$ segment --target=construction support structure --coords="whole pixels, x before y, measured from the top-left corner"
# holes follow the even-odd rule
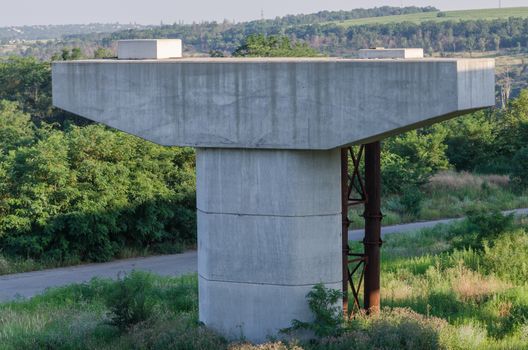
[[[382,244],[381,235],[381,194],[380,141],[359,146],[357,152],[351,147],[341,149],[342,199],[342,250],[343,272],[343,313],[347,318],[352,312],[361,309],[359,295],[362,284],[364,288],[363,307],[367,312],[375,313],[380,311],[380,249]],[[356,205],[364,205],[365,235],[363,241],[364,249],[362,253],[352,253],[349,246],[348,230],[350,222],[348,211],[350,207]],[[349,310],[349,301],[348,296],[349,286],[353,296],[353,308]],[[360,165],[364,156],[364,179],[361,173]],[[349,160],[352,160],[352,171],[349,173]]]

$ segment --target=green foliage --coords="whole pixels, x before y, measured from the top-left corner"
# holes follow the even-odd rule
[[[106,304],[109,310],[111,323],[123,331],[138,323],[145,321],[153,315],[154,311],[154,305],[153,300],[149,298],[153,288],[153,277],[148,274],[135,271],[117,281],[115,287],[106,298]]]
[[[118,281],[95,279],[88,283],[52,289],[32,299],[0,304],[0,347],[7,350],[44,349],[105,349],[298,350],[400,349],[522,349],[528,348],[526,333],[528,325],[528,295],[527,282],[528,236],[523,229],[502,233],[482,250],[452,250],[450,239],[453,229],[460,235],[468,234],[466,222],[459,222],[421,231],[387,236],[385,241],[382,268],[382,286],[384,307],[378,315],[357,314],[348,321],[338,320],[331,315],[339,315],[339,310],[334,308],[341,295],[340,291],[327,290],[320,285],[311,292],[312,310],[317,310],[321,324],[301,328],[328,334],[309,341],[295,340],[255,345],[247,343],[230,343],[198,322],[198,299],[197,276],[177,278],[160,277],[136,272]],[[120,327],[108,323],[116,314],[111,312],[117,306],[126,320],[135,324]],[[133,318],[129,315],[142,315]]]
[[[118,281],[107,279],[95,279],[87,283],[53,289],[31,299],[4,304],[0,304],[0,346],[1,350],[66,349],[123,349],[163,349],[210,350],[227,349],[227,344],[225,340],[212,331],[199,324],[197,312],[197,276],[186,276],[178,278],[162,277],[138,272],[134,272]],[[118,323],[124,327],[112,324],[112,320],[130,322],[129,327],[124,323]],[[119,318],[114,311],[120,309]]]
[[[10,151],[22,146],[26,146],[33,142],[35,135],[35,129],[28,115],[20,111],[16,103],[4,100],[0,100],[0,141],[0,160]]]
[[[528,91],[522,91],[518,97],[510,101],[507,109],[502,110],[498,109],[478,112],[446,122],[445,125],[449,132],[445,142],[448,146],[447,153],[450,162],[459,170],[476,171],[484,173],[491,173],[508,174],[514,172],[518,173],[522,171],[519,165],[512,161],[517,152],[528,145]]]
[[[425,350],[430,349],[439,349],[443,348],[440,339],[440,334],[448,328],[446,321],[436,318],[423,316],[408,309],[398,308],[394,309],[385,309],[375,316],[359,315],[351,319],[347,326],[347,331],[341,337],[325,339],[316,349],[340,350],[355,349],[421,349]]]
[[[147,350],[214,350],[227,349],[228,347],[226,340],[213,331],[203,326],[199,326],[195,320],[180,316],[174,320],[161,319],[147,326],[137,327],[131,336],[131,340],[128,349]]]
[[[96,59],[100,59],[111,58],[115,56],[112,51],[106,48],[100,47],[98,47],[94,52],[94,58]]]
[[[490,273],[495,273],[503,279],[521,285],[528,283],[528,235],[525,230],[517,230],[512,232],[501,235],[491,242],[485,243],[483,256],[484,266]]]
[[[448,132],[440,124],[427,128],[411,131],[404,134],[389,138],[383,143],[382,160],[382,179],[384,192],[389,193],[402,193],[403,188],[407,186],[418,186],[426,183],[429,177],[439,170],[446,169],[449,164],[445,154],[446,146],[443,142]]]
[[[313,314],[314,318],[313,322],[305,322],[297,320],[292,320],[292,327],[282,331],[288,333],[297,330],[307,330],[312,331],[317,337],[334,336],[342,332],[342,322],[343,322],[341,310],[338,304],[342,297],[342,293],[340,290],[328,289],[321,283],[314,286],[311,291],[307,294],[308,305]]]
[[[469,233],[476,232],[477,234],[477,240],[481,241],[484,240],[492,240],[498,237],[500,233],[513,229],[514,218],[513,214],[505,215],[496,209],[475,209],[467,213],[468,229]]]
[[[268,36],[261,34],[248,36],[243,44],[233,52],[233,56],[238,57],[306,57],[321,56],[318,52],[304,43],[297,43],[293,44],[287,36]]]
[[[446,139],[447,148],[446,153],[450,163],[459,171],[473,171],[479,168],[484,168],[483,163],[488,163],[492,156],[491,152],[494,152],[493,145],[496,135],[496,126],[492,117],[489,112],[484,111],[480,111],[460,118],[456,118],[445,123],[446,128],[449,130]]]
[[[404,212],[414,218],[418,217],[421,209],[421,205],[423,200],[423,195],[419,188],[411,185],[404,188],[403,187],[402,194],[400,197],[400,202],[403,208]]]
[[[467,217],[460,226],[452,230],[451,237],[453,246],[457,248],[464,248],[468,247],[476,249],[482,249],[485,243],[494,240],[502,233],[512,229],[514,225],[514,218],[513,214],[505,215],[496,208],[482,207],[477,206],[467,211]]]
[[[515,153],[515,156],[513,157],[511,175],[512,179],[519,188],[524,189],[528,188],[528,147],[523,147]]]
[[[109,260],[126,247],[156,247],[162,244],[180,245],[191,244],[195,241],[194,185],[194,152],[187,148],[169,148],[155,145],[137,138],[96,125],[82,127],[70,126],[63,131],[43,126],[35,134],[33,125],[26,116],[21,117],[12,104],[3,103],[0,115],[0,135],[13,135],[3,147],[10,150],[0,158],[0,235],[0,248],[10,254],[40,259],[49,258],[61,261],[77,257],[83,260],[100,261]]]
[[[44,118],[52,115],[51,96],[51,70],[49,62],[41,62],[33,58],[28,58],[12,57],[7,59],[0,59],[0,100],[5,100],[16,101],[25,112],[37,117]]]
[[[51,59],[53,61],[63,61],[78,60],[82,58],[82,54],[81,49],[77,47],[73,48],[67,48],[67,47],[62,49],[60,53],[54,54]]]

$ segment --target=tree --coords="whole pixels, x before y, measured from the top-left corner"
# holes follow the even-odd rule
[[[400,193],[405,186],[418,186],[426,183],[429,177],[439,170],[447,169],[449,165],[445,152],[447,147],[444,142],[447,135],[447,130],[441,125],[437,125],[409,132],[396,136],[392,137],[383,142],[382,159],[382,176],[384,191],[391,193]]]
[[[19,147],[28,145],[33,142],[35,135],[35,130],[34,126],[31,122],[30,116],[19,110],[17,103],[4,100],[0,100],[0,160],[10,151],[18,148]]]
[[[41,62],[33,58],[11,57],[0,61],[0,100],[5,100],[16,101],[23,108],[24,112],[30,113],[33,117],[42,118],[50,117],[53,113],[51,99],[51,65],[47,62]]]
[[[0,107],[0,136],[6,141],[0,154],[0,249],[4,253],[36,258],[46,258],[58,260],[73,258],[91,261],[101,261],[110,259],[127,246],[156,248],[165,245],[191,244],[195,241],[194,154],[193,149],[162,147],[123,133],[111,130],[99,125],[80,127],[70,125],[61,130],[43,124],[36,130],[28,116],[17,110],[15,103],[1,102]]]
[[[311,48],[306,43],[297,43],[293,44],[287,36],[267,36],[260,34],[256,35],[251,35],[246,39],[244,43],[233,52],[233,56],[238,57],[306,57],[321,56],[318,52]]]
[[[98,47],[94,52],[94,58],[96,59],[100,59],[111,58],[115,56],[112,52],[112,51],[106,48],[100,47]]]
[[[61,61],[78,60],[82,58],[82,53],[80,48],[76,47],[74,48],[63,48],[60,53],[57,53],[52,56],[51,60],[54,61]]]

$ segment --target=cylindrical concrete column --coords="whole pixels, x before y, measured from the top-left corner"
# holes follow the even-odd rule
[[[237,338],[242,336],[252,341],[264,341],[269,336],[275,336],[281,328],[289,327],[293,319],[308,321],[313,319],[305,297],[315,284],[323,282],[328,288],[341,289],[342,280],[341,265],[341,227],[340,150],[321,151],[215,149],[197,149],[198,260],[200,320],[228,337]]]

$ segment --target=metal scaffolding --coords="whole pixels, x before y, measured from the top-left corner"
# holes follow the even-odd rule
[[[341,149],[342,179],[342,247],[343,275],[343,310],[347,318],[353,311],[357,312],[361,309],[360,298],[360,291],[363,284],[364,290],[364,303],[363,308],[368,312],[378,312],[380,308],[380,249],[382,244],[381,235],[381,182],[380,159],[380,141],[360,146],[356,150],[352,147]],[[348,240],[348,230],[350,222],[348,211],[350,207],[364,204],[365,236],[363,240],[364,252],[356,253],[351,251]],[[348,296],[349,286],[352,292],[353,299],[353,308],[349,310],[349,301]],[[364,178],[362,177],[361,164],[364,158]],[[352,165],[352,171],[349,173],[349,160]]]

